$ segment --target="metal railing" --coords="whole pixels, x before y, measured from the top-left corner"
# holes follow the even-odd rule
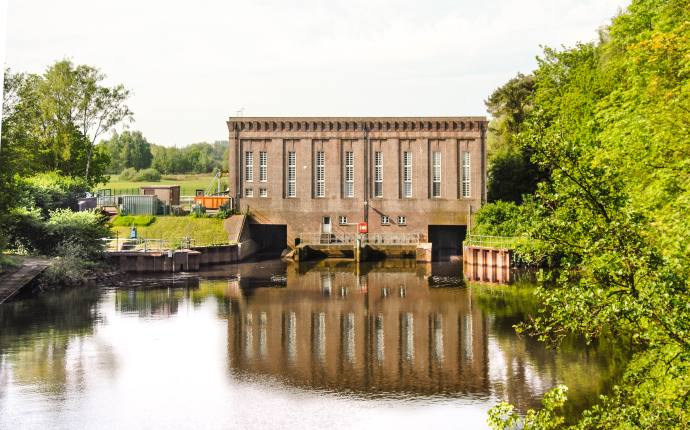
[[[354,245],[358,236],[357,234],[347,233],[303,233],[299,236],[301,244],[318,245]]]
[[[475,235],[469,234],[464,243],[465,246],[475,246],[499,248],[510,249],[514,249],[518,244],[521,238],[519,237],[496,236],[480,235]]]
[[[412,245],[420,243],[421,235],[417,233],[371,233],[367,234],[341,233],[336,232],[334,233],[301,233],[299,237],[301,244],[314,245],[355,245],[358,238],[361,239],[361,244],[376,245]]]
[[[119,196],[112,195],[110,196],[98,196],[97,199],[97,206],[100,207],[117,207],[118,205],[118,198]]]
[[[171,239],[155,239],[139,238],[135,239],[119,238],[103,238],[102,240],[105,245],[105,249],[110,252],[121,251],[125,252],[134,251],[150,252],[163,251],[209,246],[218,246],[231,245],[233,242],[225,241],[204,241],[193,239],[188,237]]]
[[[373,245],[411,245],[420,243],[420,234],[416,233],[370,233],[364,235],[363,243]]]

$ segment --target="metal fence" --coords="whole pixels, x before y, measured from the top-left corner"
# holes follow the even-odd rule
[[[464,243],[465,246],[477,246],[498,248],[513,249],[518,245],[520,238],[518,237],[495,236],[481,235],[475,235],[469,234]]]
[[[301,244],[314,245],[354,245],[359,237],[362,244],[375,245],[412,245],[420,243],[420,235],[416,233],[371,233],[367,234],[339,233],[301,233],[299,237]]]
[[[139,251],[148,252],[165,251],[198,247],[211,246],[221,246],[233,244],[232,242],[224,241],[202,241],[193,239],[188,237],[171,239],[153,239],[139,238],[135,239],[119,238],[103,238],[102,240],[105,245],[105,249],[110,252],[119,251]]]

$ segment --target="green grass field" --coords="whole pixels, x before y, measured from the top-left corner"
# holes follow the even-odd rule
[[[120,194],[127,192],[133,194],[137,194],[140,187],[151,185],[181,185],[181,196],[194,196],[197,189],[201,189],[208,191],[213,178],[213,174],[191,174],[187,175],[164,175],[161,181],[155,182],[147,182],[121,181],[117,175],[112,175],[110,182],[104,185],[100,185],[97,189],[112,189],[113,193]],[[221,177],[221,192],[227,187],[227,177]]]
[[[187,216],[156,216],[155,220],[151,225],[138,227],[137,228],[139,238],[148,239],[154,239],[175,240],[187,237],[194,239],[198,245],[202,245],[214,243],[225,243],[228,239],[227,233],[224,229],[223,224],[224,220],[216,218],[195,218]],[[130,231],[130,227],[124,226],[113,227],[113,232],[117,234],[119,238],[125,238],[129,237]]]

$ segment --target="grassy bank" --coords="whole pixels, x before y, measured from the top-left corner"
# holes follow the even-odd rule
[[[124,180],[120,180],[119,175],[113,175],[108,183],[104,185],[101,185],[97,188],[109,188],[114,191],[123,191],[130,190],[137,193],[140,187],[150,185],[181,185],[181,195],[186,196],[193,196],[198,188],[207,191],[213,179],[213,174],[208,174],[171,175],[165,175],[159,182],[139,182]],[[221,190],[224,190],[227,185],[227,176],[221,179]]]
[[[140,238],[173,240],[185,237],[190,237],[200,244],[215,243],[226,242],[228,236],[224,229],[223,224],[224,220],[216,218],[194,218],[186,216],[156,216],[154,222],[147,226],[136,227]],[[130,227],[126,226],[114,226],[113,231],[117,233],[120,238],[128,237],[130,232]]]

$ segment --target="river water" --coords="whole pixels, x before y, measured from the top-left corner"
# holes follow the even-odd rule
[[[504,399],[524,409],[537,406],[544,392],[560,382],[570,386],[567,413],[574,416],[603,393],[619,373],[626,356],[620,347],[606,341],[589,347],[573,339],[556,351],[514,333],[512,325],[535,313],[530,285],[466,285],[457,263],[422,265],[409,261],[389,261],[357,267],[347,262],[329,261],[307,266],[271,260],[215,267],[196,276],[127,278],[120,287],[75,289],[46,294],[0,306],[0,429],[135,429],[316,428],[485,429],[487,409]]]

